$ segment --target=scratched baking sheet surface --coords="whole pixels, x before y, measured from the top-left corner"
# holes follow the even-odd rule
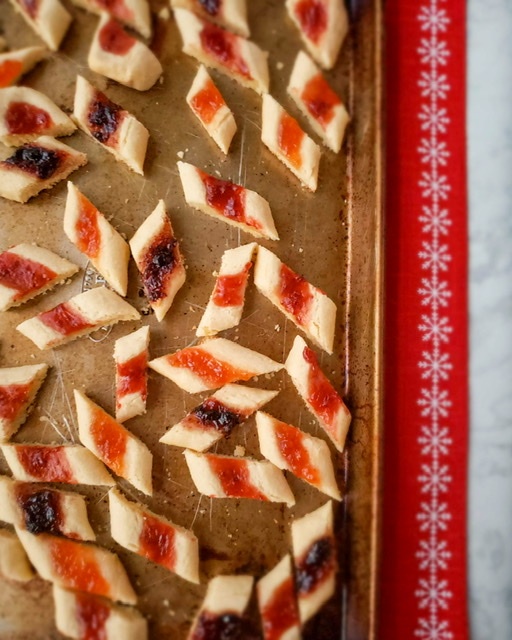
[[[75,19],[60,51],[25,77],[24,84],[42,90],[69,113],[72,109],[76,73],[82,74],[147,125],[151,135],[143,178],[135,175],[80,132],[63,141],[88,154],[89,163],[70,177],[128,239],[163,197],[187,263],[187,279],[165,320],[159,324],[153,315],[143,316],[142,322],[125,323],[52,351],[41,352],[14,329],[19,323],[94,284],[95,272],[86,271],[87,263],[63,234],[62,222],[66,193],[65,182],[24,205],[0,201],[0,249],[21,242],[37,242],[78,263],[82,271],[68,284],[28,304],[0,315],[0,367],[47,361],[51,368],[30,418],[13,440],[20,442],[78,442],[72,389],[80,388],[111,413],[114,408],[114,372],[112,354],[115,340],[146,323],[151,329],[150,354],[153,358],[194,343],[196,327],[210,294],[223,251],[254,239],[185,205],[176,165],[178,155],[207,171],[250,187],[269,200],[281,241],[260,241],[289,265],[327,292],[338,304],[338,318],[334,356],[320,355],[320,362],[338,388],[346,393],[355,417],[345,457],[331,449],[340,486],[345,487],[349,467],[347,495],[336,516],[341,564],[337,594],[307,630],[306,637],[322,640],[340,637],[343,629],[349,638],[367,638],[371,634],[374,612],[375,542],[377,506],[378,419],[379,287],[379,211],[378,74],[375,55],[378,44],[378,9],[364,1],[355,8],[352,30],[329,81],[350,104],[353,115],[348,142],[338,156],[323,148],[318,192],[310,195],[260,143],[260,97],[216,72],[211,73],[235,116],[239,128],[227,158],[219,151],[183,101],[199,65],[181,52],[181,40],[173,20],[157,20],[153,46],[164,66],[163,82],[142,94],[93,74],[86,65],[87,51],[98,18],[68,6]],[[210,577],[222,573],[265,574],[290,548],[290,522],[326,502],[326,497],[288,474],[298,504],[293,508],[248,500],[214,500],[198,495],[190,478],[181,450],[158,443],[160,436],[205,396],[187,395],[163,377],[150,373],[147,415],[130,420],[126,426],[149,446],[154,455],[154,496],[148,499],[122,480],[119,484],[126,495],[197,533],[201,550],[201,585],[193,585],[117,546],[109,536],[107,497],[103,489],[82,487],[99,543],[118,552],[139,596],[139,608],[149,620],[150,638],[185,638]],[[299,116],[285,89],[300,40],[280,0],[248,2],[252,38],[270,53],[271,92],[294,116]],[[53,624],[53,607],[48,584],[36,579],[26,586],[0,582],[0,639],[61,639]],[[223,334],[282,362],[298,331],[250,285],[241,326]],[[281,391],[265,410],[315,435],[322,435],[284,372],[248,384]],[[0,27],[12,49],[40,43],[4,0],[0,6]],[[217,452],[231,454],[241,444],[249,455],[260,458],[253,418],[218,445]],[[131,264],[128,300],[140,310],[146,310],[135,266]],[[249,614],[256,618],[254,600]]]

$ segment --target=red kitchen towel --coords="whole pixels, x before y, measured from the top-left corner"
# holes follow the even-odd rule
[[[386,20],[387,191],[386,234],[386,315],[383,537],[378,639],[460,640],[468,637],[466,550],[466,519],[468,420],[467,214],[465,126],[465,0],[390,0],[385,4]]]

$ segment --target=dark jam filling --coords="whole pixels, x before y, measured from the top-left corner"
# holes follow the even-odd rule
[[[30,145],[26,145],[17,149],[14,154],[5,160],[4,164],[10,165],[32,174],[43,180],[51,178],[61,164],[62,158],[62,154],[56,151]]]
[[[210,15],[214,16],[218,14],[220,8],[221,0],[198,0],[203,9]]]
[[[49,490],[25,490],[22,485],[16,492],[17,501],[23,511],[24,520],[27,531],[34,534],[44,533],[42,532],[57,534],[61,532],[62,518],[60,499],[59,495],[53,491]]]
[[[117,105],[106,98],[107,97],[102,95],[97,97],[92,103],[89,110],[88,120],[92,136],[101,143],[105,144],[109,139],[117,130],[120,122],[122,109]]]
[[[165,282],[168,275],[172,273],[178,261],[177,256],[177,241],[164,232],[154,243],[150,248],[145,258],[145,265],[143,271],[143,279],[145,291],[150,302],[156,302],[165,296],[166,292]]]
[[[229,436],[234,428],[243,420],[241,415],[226,408],[226,406],[213,398],[208,398],[200,405],[192,411],[192,415],[196,417],[204,426],[214,428],[225,436]]]
[[[236,614],[232,613],[226,613],[219,615],[204,611],[200,615],[195,626],[191,640],[247,640],[246,628],[247,626],[242,618]]]
[[[310,546],[302,560],[298,564],[296,574],[296,583],[299,594],[307,594],[313,592],[323,580],[326,577],[333,571],[335,561],[333,540],[329,537],[325,537],[317,540]]]
[[[251,77],[249,70],[245,61],[238,53],[238,41],[236,36],[215,25],[206,22],[200,34],[201,43],[204,50],[214,58],[233,72],[249,78]]]

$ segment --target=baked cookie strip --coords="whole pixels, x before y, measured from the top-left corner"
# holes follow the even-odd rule
[[[78,266],[67,260],[60,257],[51,251],[33,244],[23,243],[0,253],[0,312],[21,304],[65,281],[79,270]]]
[[[107,151],[113,154],[116,159],[124,163],[137,174],[143,175],[143,168],[149,137],[149,130],[130,113],[119,105],[115,103],[81,76],[77,76],[74,103],[73,117],[81,129],[95,140]]]
[[[72,120],[51,100],[45,94],[28,87],[11,86],[0,90],[0,142],[8,146],[15,146],[32,141],[43,135],[58,137],[69,135],[75,131],[76,127]]]
[[[237,326],[240,322],[242,315],[245,299],[245,293],[254,254],[257,248],[256,243],[251,243],[224,252],[214,288],[200,322],[196,331],[196,336],[212,336],[221,331]]]
[[[105,287],[99,287],[77,295],[51,309],[23,322],[17,326],[17,330],[31,340],[42,350],[62,345],[77,338],[88,334],[103,326],[112,325],[121,321],[137,320],[140,316],[134,308],[115,293]]]
[[[288,554],[269,572],[257,582],[258,603],[262,624],[264,640],[301,640],[301,627],[290,554]]]
[[[117,422],[123,422],[135,416],[143,414],[146,410],[147,388],[147,376],[149,333],[149,328],[146,326],[115,341],[114,356],[116,368],[116,418]]]
[[[102,597],[83,592],[72,591],[53,584],[53,597],[55,609],[55,622],[58,631],[67,637],[77,640],[99,639],[97,640],[148,640],[147,622],[138,610],[131,607],[116,605]]]
[[[285,363],[285,367],[295,386],[308,408],[318,421],[337,449],[342,453],[351,420],[351,414],[342,399],[320,367],[315,353],[300,336],[296,336],[292,347]]]
[[[128,283],[128,266],[130,255],[130,249],[128,244],[116,229],[109,223],[105,217],[80,191],[72,182],[68,182],[68,191],[63,222],[64,232],[71,242],[87,257],[94,267],[104,278],[107,283],[121,296],[126,296]]]
[[[197,393],[214,389],[235,381],[246,381],[255,376],[274,372],[281,369],[282,365],[259,353],[244,347],[234,342],[221,338],[215,338],[206,341],[199,345],[186,348],[171,354],[150,361],[149,367],[171,380],[181,388],[190,393]]]
[[[270,415],[260,411],[256,415],[256,423],[261,454],[280,469],[289,471],[299,478],[336,500],[342,500],[336,481],[334,470],[328,445],[322,440],[312,436],[291,425],[278,420]]]
[[[79,445],[11,444],[5,444],[0,447],[13,476],[18,480],[26,482],[42,482],[74,484],[112,486],[116,484],[103,465],[90,451]]]
[[[262,94],[268,92],[269,85],[268,54],[259,48],[256,44],[199,17],[185,9],[175,8],[174,14],[183,42],[183,51],[205,65],[216,69],[234,79],[243,86],[254,89],[257,93]]]
[[[59,0],[39,0],[35,2],[24,0],[10,0],[13,7],[20,13],[27,23],[52,51],[57,51],[72,21],[72,17]]]
[[[301,128],[297,121],[285,111],[283,107],[269,94],[264,94],[263,99],[261,140],[278,159],[299,179],[302,184],[315,193],[317,188],[319,167],[321,154],[320,148]]]
[[[303,624],[313,617],[334,593],[335,589],[337,567],[336,552],[336,542],[334,537],[332,501],[328,501],[325,505],[301,518],[292,522],[291,528],[297,592],[300,616]]]
[[[286,7],[291,18],[297,27],[301,37],[313,58],[325,69],[330,69],[334,67],[341,47],[349,28],[348,14],[343,0],[286,0]]]
[[[48,56],[48,52],[45,47],[37,46],[33,46],[11,51],[0,53],[0,88],[8,87],[17,83],[22,76],[27,73],[39,62]]]
[[[36,574],[31,566],[27,555],[17,535],[13,532],[4,529],[0,529],[0,575],[7,579],[19,582],[27,582],[34,578]]]
[[[342,101],[329,85],[321,72],[308,55],[301,51],[297,55],[287,89],[288,92],[307,119],[313,129],[322,139],[325,145],[336,153],[340,151],[345,131],[350,119],[349,115]]]
[[[46,533],[58,534],[74,539],[88,541],[94,541],[96,537],[88,520],[85,498],[80,494],[72,492],[67,492],[35,484],[16,481],[6,476],[0,476],[0,520],[35,534]]]
[[[332,355],[336,323],[336,305],[322,290],[312,285],[303,277],[293,271],[274,254],[263,247],[259,247],[254,273],[254,283],[260,292],[265,296],[300,329],[304,331],[309,338],[328,353]]]
[[[163,72],[161,63],[152,51],[144,44],[128,33],[121,24],[104,12],[100,18],[98,27],[93,37],[88,57],[88,64],[91,70],[126,86],[142,91],[146,91],[154,85]]]
[[[284,502],[290,507],[295,504],[295,499],[287,482],[282,472],[268,461],[259,461],[250,459],[204,453],[197,453],[190,450],[185,450],[184,455],[193,481],[198,491],[206,496],[214,498],[246,498],[274,502]]]
[[[48,369],[47,364],[38,364],[7,368],[0,368],[0,443],[9,440],[26,420],[29,414],[38,391],[46,376]]]
[[[178,526],[138,504],[127,500],[118,489],[112,489],[109,494],[110,521],[112,538],[123,547],[143,557],[164,567],[184,579],[199,584],[199,547],[198,540],[193,532]]]
[[[60,587],[97,595],[128,604],[136,604],[137,597],[131,585],[125,570],[117,555],[103,548],[93,544],[75,541],[45,533],[36,535],[17,528],[17,533],[31,563],[42,578],[55,584]]]
[[[191,87],[186,97],[186,101],[206,131],[224,153],[228,153],[230,144],[236,132],[237,126],[233,114],[227,105],[218,89],[213,82],[204,66],[200,65]]]
[[[233,384],[228,384],[206,399],[164,434],[160,439],[162,443],[186,448],[201,452],[206,450],[225,437],[229,437],[234,428],[249,418],[252,414],[271,400],[277,395],[279,391],[270,391]]]
[[[58,182],[66,178],[74,171],[85,164],[88,160],[86,155],[48,136],[41,136],[34,141],[17,148],[11,156],[0,162],[0,196],[17,202],[24,203],[42,191],[51,188]]]
[[[110,469],[117,475],[125,479],[142,492],[148,495],[152,495],[152,455],[146,445],[97,405],[79,391],[75,389],[74,393],[77,415],[79,435],[81,442]]]
[[[216,638],[241,638],[252,637],[252,634],[247,635],[247,622],[243,617],[251,596],[253,585],[253,577],[245,575],[232,576],[225,575],[212,578],[208,584],[206,595],[189,632],[186,640],[212,640]]]
[[[112,0],[72,0],[73,4],[90,12],[99,15],[106,13],[120,22],[140,33],[145,38],[150,38],[152,33],[151,16],[149,4],[146,0],[115,0],[113,3]]]
[[[177,163],[184,193],[187,204],[205,213],[243,230],[255,236],[275,240],[279,239],[272,216],[269,203],[257,193],[229,181],[220,179],[208,174],[191,164],[179,161]]]
[[[244,37],[249,37],[250,31],[247,19],[247,13],[246,0],[171,0],[171,5],[174,9],[179,8],[185,9],[194,13],[200,17],[219,25],[235,33]]]

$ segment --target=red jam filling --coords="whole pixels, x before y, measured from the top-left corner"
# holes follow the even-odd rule
[[[53,122],[48,112],[28,103],[22,102],[11,102],[8,107],[5,113],[5,120],[7,129],[10,134],[38,134],[49,128]]]
[[[79,216],[76,223],[77,243],[78,248],[91,259],[97,258],[100,249],[101,239],[98,223],[98,211],[90,201],[81,194],[79,194]]]
[[[335,111],[335,107],[341,104],[341,100],[331,88],[320,72],[309,80],[305,86],[301,97],[309,113],[325,128],[332,121]]]
[[[202,427],[209,428],[213,428],[227,438],[236,426],[242,421],[244,416],[240,413],[231,410],[222,403],[212,397],[206,399],[202,404],[197,407],[191,412],[191,417],[195,427],[198,421]]]
[[[62,533],[62,529],[64,518],[61,502],[61,495],[57,492],[50,489],[42,489],[34,488],[32,485],[18,484],[15,490],[16,500],[22,511],[26,530],[33,534],[46,533],[57,534]]]
[[[334,543],[331,537],[323,537],[314,542],[307,550],[300,561],[297,563],[296,578],[297,589],[300,597],[309,594],[316,590],[321,583],[332,574],[335,569],[335,552]]]
[[[139,541],[141,554],[152,561],[164,566],[172,571],[176,568],[175,530],[169,525],[150,515],[145,514],[143,518],[143,525]]]
[[[225,101],[217,88],[211,80],[208,80],[204,87],[191,99],[191,106],[203,123],[208,124],[213,120],[218,110],[225,105]]]
[[[105,412],[99,408],[94,408],[91,422],[90,431],[96,447],[98,451],[98,455],[103,462],[118,475],[122,476],[125,469],[124,458],[128,439],[126,430],[110,416]]]
[[[213,294],[213,301],[217,306],[224,307],[235,307],[243,305],[248,276],[252,263],[248,263],[240,273],[228,275],[220,275],[217,279]]]
[[[311,463],[309,454],[303,443],[303,437],[300,431],[296,428],[283,422],[276,423],[276,437],[279,450],[285,460],[294,474],[313,484],[318,484],[320,480],[318,471]]]
[[[99,599],[84,593],[75,593],[76,603],[76,614],[80,631],[80,640],[108,640],[106,623],[110,615],[110,607]]]
[[[194,627],[193,632],[189,640],[252,640],[253,636],[247,634],[247,630],[243,620],[238,614],[227,611],[221,614],[217,614],[206,611],[202,611]]]
[[[266,501],[269,499],[253,485],[250,480],[250,474],[247,461],[240,459],[229,458],[213,456],[207,456],[210,466],[219,479],[223,490],[227,497],[240,498],[248,498]]]
[[[94,0],[95,4],[100,8],[108,12],[109,14],[118,19],[125,22],[131,22],[134,18],[133,11],[129,8],[125,4],[124,0]]]
[[[20,256],[14,253],[7,251],[0,255],[0,284],[17,291],[14,300],[19,299],[46,286],[50,282],[57,277],[56,273],[47,267],[41,264]]]
[[[182,350],[172,355],[168,356],[167,360],[171,366],[186,368],[196,375],[213,388],[223,386],[228,383],[240,380],[248,380],[255,374],[238,369],[225,362],[220,361],[204,350],[200,348],[191,347]]]
[[[39,314],[38,319],[46,325],[64,336],[68,336],[77,333],[94,326],[86,320],[67,303],[62,303],[54,308],[46,312]]]
[[[109,20],[101,29],[99,33],[99,43],[101,47],[105,52],[121,56],[126,55],[135,44],[137,40],[128,34],[116,20]]]
[[[308,382],[307,401],[326,426],[335,434],[335,422],[340,410],[347,411],[345,406],[341,398],[320,368],[316,355],[309,347],[305,347],[303,353],[304,360],[310,365],[308,375]]]
[[[154,239],[152,244],[144,257],[142,268],[142,278],[147,298],[151,302],[156,302],[166,296],[168,279],[172,274],[175,269],[180,263],[180,259],[178,245],[176,240],[172,235],[170,224],[166,221],[165,227],[159,235]]]
[[[117,142],[116,133],[126,112],[118,105],[111,101],[102,93],[98,91],[95,95],[95,99],[91,101],[87,117],[90,132],[93,137],[101,143],[113,147]]]
[[[27,474],[39,481],[52,482],[59,482],[73,484],[77,483],[75,479],[65,453],[65,447],[61,446],[28,446],[18,445],[16,449],[17,457]]]
[[[11,421],[17,417],[27,401],[29,397],[31,386],[30,384],[13,384],[11,385],[4,385],[0,386],[0,419],[2,419]]]
[[[23,68],[23,64],[18,60],[6,60],[0,63],[0,88],[4,88],[14,83],[17,78],[21,75]]]
[[[95,548],[63,538],[54,538],[50,544],[50,552],[54,570],[58,577],[64,582],[66,587],[95,594],[108,596],[110,592],[110,586],[102,574],[95,552]]]
[[[147,366],[147,353],[144,351],[139,354],[126,361],[117,364],[116,379],[116,394],[119,399],[129,394],[139,393],[145,401],[147,394],[147,378],[146,374]]]
[[[280,640],[287,630],[300,625],[293,582],[291,577],[290,577],[277,587],[271,597],[263,607],[261,612],[263,625],[264,636],[265,640]]]
[[[36,19],[39,7],[40,0],[18,0],[20,5],[28,14],[32,19]]]
[[[301,0],[294,8],[295,14],[300,24],[302,30],[305,34],[313,43],[317,44],[327,29],[327,12],[325,4],[322,0]]]
[[[17,168],[33,175],[42,180],[46,180],[51,178],[63,164],[68,154],[64,152],[40,147],[34,144],[28,144],[18,148],[10,157],[2,162],[4,166]]]
[[[279,123],[278,132],[278,144],[280,149],[292,165],[298,169],[302,166],[302,155],[301,151],[302,141],[305,135],[296,120],[287,113],[283,113]]]
[[[283,263],[280,270],[280,281],[278,294],[282,305],[286,311],[292,315],[300,325],[305,325],[308,319],[310,313],[313,297],[309,283],[301,276],[297,274]]]
[[[238,37],[235,35],[211,23],[206,22],[200,34],[200,38],[203,49],[217,61],[234,73],[241,75],[247,78],[251,78],[249,70],[245,61],[238,51]]]
[[[219,13],[221,2],[221,0],[198,0],[203,9],[210,15],[213,16],[217,15]]]

